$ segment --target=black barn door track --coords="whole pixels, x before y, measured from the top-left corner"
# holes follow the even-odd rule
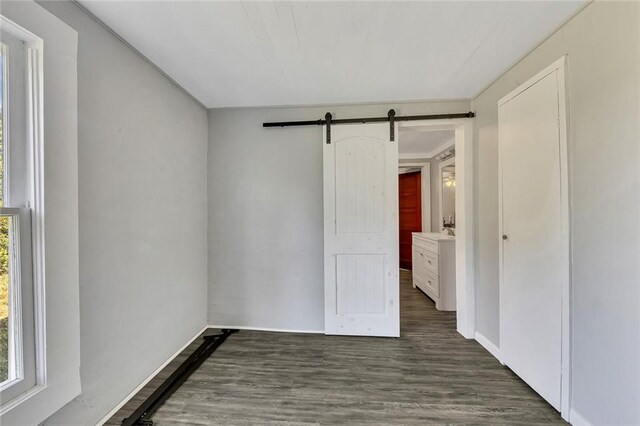
[[[199,347],[164,381],[131,415],[122,421],[122,426],[129,426],[142,425],[149,426],[153,425],[152,416],[162,405],[189,377],[231,334],[238,332],[236,329],[223,329],[220,334],[203,336],[203,341]]]

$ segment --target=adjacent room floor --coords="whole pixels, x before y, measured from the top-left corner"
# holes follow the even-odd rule
[[[333,424],[424,424],[479,423],[534,424],[563,423],[558,413],[531,389],[474,341],[465,339],[455,331],[455,313],[437,311],[432,301],[412,286],[410,272],[401,271],[401,335],[400,339],[325,336],[321,335],[242,331],[231,336],[152,417],[155,425]],[[117,425],[199,344],[198,340],[114,416],[107,424]]]

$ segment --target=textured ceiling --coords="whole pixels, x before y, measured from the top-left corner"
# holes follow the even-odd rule
[[[571,17],[586,3],[569,1],[511,2],[458,1],[448,2],[323,2],[103,1],[81,0],[80,4],[99,18],[208,107],[299,105],[443,99],[467,99],[475,96]]]

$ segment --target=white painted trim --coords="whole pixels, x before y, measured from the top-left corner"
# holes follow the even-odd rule
[[[28,78],[30,82],[28,86],[29,130],[30,134],[32,182],[31,181],[32,199],[31,213],[32,255],[34,312],[36,375],[36,383],[40,385],[47,385],[46,318],[45,247],[45,236],[44,143],[44,77],[43,40],[39,39],[31,42],[28,48]]]
[[[562,265],[563,271],[562,300],[562,342],[561,351],[562,363],[561,372],[562,376],[561,383],[562,388],[561,397],[561,409],[562,417],[568,421],[570,417],[571,401],[571,323],[571,268],[570,211],[570,196],[568,142],[568,120],[567,107],[568,103],[566,89],[566,75],[565,71],[566,59],[566,54],[553,64],[557,67],[559,119],[560,159],[560,168],[562,215],[561,220],[562,234],[561,238],[563,260]]]
[[[432,232],[432,227],[431,220],[432,222],[431,187],[431,165],[428,161],[421,169],[421,198],[422,220],[422,232]]]
[[[254,327],[240,326],[218,325],[209,325],[208,328],[221,329],[233,329],[253,331],[278,332],[286,333],[317,334],[325,334],[325,330],[311,330],[289,329],[274,328],[264,327]]]
[[[500,355],[500,351],[498,347],[492,342],[482,334],[477,331],[475,333],[475,340],[482,346],[492,355],[499,361],[502,363]]]
[[[8,332],[9,339],[8,352],[8,366],[7,373],[8,379],[0,384],[0,396],[10,401],[11,395],[7,399],[6,394],[17,396],[28,390],[30,385],[34,387],[35,383],[25,383],[24,358],[29,352],[24,350],[23,331],[23,308],[22,291],[25,284],[21,280],[22,271],[20,238],[21,234],[21,212],[19,208],[0,207],[0,216],[10,218],[9,239],[9,297]],[[29,356],[35,355],[32,352]],[[29,360],[34,362],[34,358]]]
[[[172,361],[180,354],[203,333],[212,326],[205,326],[199,331],[186,343],[173,354],[155,370],[142,382],[135,388],[121,401],[100,420],[97,424],[97,426],[101,426],[107,422],[112,417],[132,398]]]
[[[427,127],[440,130],[454,130],[455,134],[456,166],[456,287],[457,331],[467,339],[473,339],[475,335],[475,314],[476,310],[475,289],[476,274],[475,261],[476,257],[475,246],[476,237],[475,226],[474,195],[474,171],[473,158],[474,154],[473,137],[473,119],[464,119],[411,121],[398,123],[400,128],[414,127]]]
[[[0,40],[0,53],[4,59],[3,60],[3,65],[0,70],[2,74],[2,85],[1,89],[3,94],[8,94],[8,67],[6,62],[7,54],[7,45]],[[2,98],[2,111],[0,111],[2,118],[2,132],[4,140],[9,140],[8,109],[9,111],[8,102],[8,96],[4,95]],[[8,170],[7,160],[8,158],[8,143],[3,143],[1,152],[2,156],[2,164],[3,170]],[[9,175],[5,173],[1,187],[3,194],[9,194]],[[0,15],[0,27],[4,27],[5,18]]]
[[[430,164],[426,161],[407,161],[398,164],[399,168],[410,167],[422,167],[426,164]]]
[[[498,102],[498,108],[504,104],[519,94],[523,92],[542,79],[551,73],[562,68],[564,70],[566,59],[566,55],[564,55],[558,59],[541,71],[529,79],[524,83],[519,86],[508,94],[501,98]]]
[[[24,80],[19,87],[23,92],[25,112],[24,123],[26,127],[24,136],[27,142],[26,155],[28,166],[24,175],[27,181],[26,192],[20,206],[23,210],[20,228],[14,231],[16,245],[13,249],[17,263],[13,265],[12,279],[15,291],[11,315],[15,322],[9,326],[16,342],[10,349],[17,350],[13,356],[19,379],[4,384],[1,389],[7,401],[16,400],[0,406],[0,416],[16,406],[15,402],[23,400],[24,394],[31,394],[28,387],[46,387],[47,383],[45,294],[44,227],[44,166],[43,159],[44,145],[43,140],[44,128],[43,111],[44,107],[43,40],[5,16],[0,15],[0,29],[24,43],[25,55],[24,69],[20,69],[20,73],[24,73]],[[8,103],[11,94],[3,97],[3,113],[6,120],[10,114]],[[6,74],[3,78],[4,94],[6,92],[8,82]],[[9,136],[11,131],[8,120],[3,122]],[[33,307],[28,310],[22,311],[23,303],[28,303]],[[21,233],[26,243],[22,246],[19,242]],[[4,149],[10,151],[10,144],[5,144]],[[6,151],[5,160],[12,157]],[[32,366],[27,371],[23,364]],[[33,349],[23,349],[30,346],[33,342]],[[11,170],[11,166],[7,164],[6,171]],[[11,188],[5,183],[5,189]],[[15,386],[13,390],[8,389]]]
[[[443,184],[442,177],[442,171],[444,167],[449,166],[453,163],[455,166],[455,155],[450,158],[445,160],[438,163],[438,169],[437,188],[439,208],[438,225],[437,232],[441,231],[442,222],[443,216],[443,192],[442,188]],[[454,222],[458,222],[456,218],[454,218]]]
[[[591,426],[592,424],[585,418],[577,412],[575,410],[571,409],[569,414],[569,418],[567,420],[571,425],[576,426]]]
[[[571,248],[570,244],[569,193],[570,189],[569,180],[568,133],[568,105],[566,89],[566,77],[565,69],[567,56],[564,55],[504,97],[499,100],[498,108],[553,72],[557,72],[558,94],[558,124],[560,151],[561,217],[562,271],[563,275],[561,295],[561,323],[561,390],[560,401],[561,415],[564,420],[569,421],[571,414],[571,323],[571,277],[570,270]],[[499,229],[502,234],[503,222],[502,184],[503,174],[502,163],[499,157],[498,168],[499,196]],[[503,245],[499,244],[499,286],[502,287],[503,275]]]
[[[9,19],[1,15],[0,14],[0,28],[13,36],[22,40],[29,46],[35,46],[41,49],[43,45],[41,38],[37,36],[32,32],[15,23]]]
[[[432,216],[431,193],[431,163],[428,161],[422,161],[418,162],[399,163],[399,168],[408,167],[421,167],[421,198],[422,220],[422,232],[432,232],[431,220]]]
[[[455,146],[456,156],[455,168],[456,180],[455,206],[456,214],[456,282],[457,314],[457,330],[464,336],[470,339],[475,335],[476,313],[476,292],[475,288],[476,276],[476,225],[474,191],[475,185],[474,158],[473,119],[465,119],[455,130],[456,142]]]
[[[97,423],[97,426],[102,426],[111,418],[127,403],[139,392],[158,374],[171,362],[179,355],[203,333],[209,329],[232,329],[258,331],[273,332],[301,333],[324,334],[324,330],[298,330],[271,328],[234,326],[214,325],[207,325],[199,331],[186,343],[174,353],[135,388],[112,409]]]

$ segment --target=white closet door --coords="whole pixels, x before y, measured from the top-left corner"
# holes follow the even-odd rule
[[[500,349],[502,361],[559,411],[561,403],[562,299],[564,271],[563,263],[561,173],[561,149],[559,127],[559,94],[558,71],[554,70],[499,106],[499,152],[501,173],[501,258],[500,297]]]
[[[398,161],[397,142],[390,142],[390,129],[388,123],[375,124],[336,125],[331,127],[331,143],[326,143],[326,127],[324,131],[324,240],[325,302],[325,334],[378,336],[399,336],[398,203]]]

